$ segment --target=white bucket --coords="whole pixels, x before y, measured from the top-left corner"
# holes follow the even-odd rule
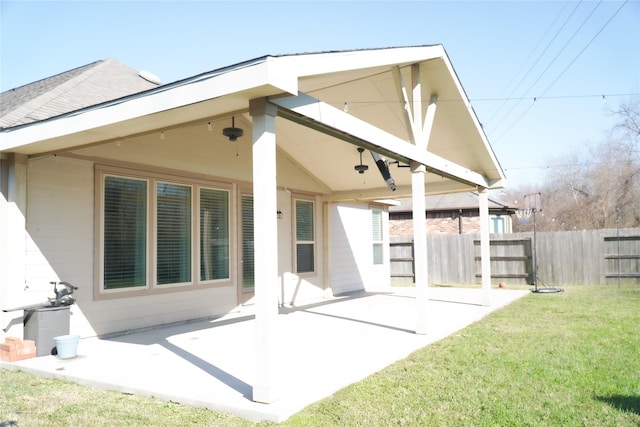
[[[61,359],[68,359],[73,358],[77,356],[77,349],[80,337],[79,335],[64,335],[55,337],[54,338],[57,354],[57,357]]]

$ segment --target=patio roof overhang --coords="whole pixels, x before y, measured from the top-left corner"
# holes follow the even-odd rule
[[[255,299],[256,321],[256,377],[253,387],[253,400],[270,404],[278,398],[277,340],[278,226],[274,213],[277,209],[276,149],[323,185],[325,201],[374,200],[411,195],[413,200],[415,259],[427,259],[424,194],[471,191],[479,191],[479,206],[483,227],[481,231],[482,286],[488,302],[490,278],[487,189],[503,187],[505,177],[442,46],[431,46],[265,57],[45,120],[0,131],[0,151],[37,157],[135,138],[141,140],[169,130],[176,135],[175,141],[189,141],[193,126],[234,116],[252,142],[252,169],[254,200]],[[360,161],[357,146],[374,151],[407,168],[390,166],[398,190],[393,193],[372,166],[364,179],[353,167]],[[417,334],[427,333],[427,276],[426,263],[416,263]]]
[[[250,100],[264,98],[279,109],[276,127],[277,148],[326,187],[326,200],[368,200],[411,195],[411,173],[408,164],[417,163],[426,165],[425,183],[427,194],[468,191],[504,187],[504,175],[442,45],[426,46],[265,57],[199,75],[137,94],[30,124],[1,130],[0,151],[20,153],[32,156],[66,151],[169,130],[178,133],[196,123],[236,116],[236,121],[247,133],[251,130]],[[371,166],[364,177],[353,169],[360,159],[356,146],[377,152],[393,162],[389,169],[398,189],[392,192],[377,171],[371,155],[363,153],[364,163]]]

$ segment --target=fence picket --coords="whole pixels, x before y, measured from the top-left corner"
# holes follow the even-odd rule
[[[537,232],[535,239],[532,232],[491,235],[491,255],[492,282],[523,283],[533,284],[533,253],[535,245],[538,261],[538,280],[546,285],[558,286],[570,284],[609,284],[622,280],[640,284],[640,228],[550,232]],[[479,283],[480,271],[479,248],[479,234],[457,234],[453,235],[427,235],[428,254],[427,265],[430,284],[468,284]],[[393,282],[414,280],[414,263],[422,261],[413,259],[413,239],[409,237],[393,236],[390,242],[391,266],[391,278]]]

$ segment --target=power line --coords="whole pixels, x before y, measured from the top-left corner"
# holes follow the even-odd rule
[[[604,0],[600,0],[571,36],[552,59],[543,71],[539,74],[537,78],[524,93],[527,95],[546,73],[576,36],[602,3]],[[497,140],[501,138],[507,132],[531,109],[532,106],[526,110],[508,127],[507,131],[503,132]],[[519,103],[516,103],[508,113],[502,118],[501,124],[505,122],[506,118],[510,116],[515,110],[515,109]]]
[[[544,96],[549,89],[554,85],[575,62],[581,55],[602,32],[628,2],[630,0],[625,0],[624,2],[602,26],[583,48],[578,53],[545,90],[541,93],[540,97]],[[526,110],[509,126],[509,128],[493,141],[496,142],[502,138],[506,133],[518,123],[535,104],[536,97],[534,99],[534,103]],[[574,34],[574,36],[591,16],[602,2],[602,0],[596,6]],[[553,59],[555,60],[559,54]],[[532,85],[529,90],[534,86]],[[549,68],[548,66],[545,71]],[[537,83],[538,79],[534,84]]]
[[[508,98],[504,97],[484,98],[468,98],[469,102],[475,103],[480,102],[511,101],[534,100],[538,101],[543,99],[546,100],[567,99],[590,98],[596,98],[600,99],[604,98],[627,97],[640,96],[640,92],[612,93],[602,92],[604,93],[577,94],[571,95],[559,95],[534,97],[514,97]],[[404,105],[405,101],[354,100],[346,101],[348,106],[362,104],[379,104],[383,103],[388,104],[400,104]],[[341,100],[342,101],[324,101],[330,104],[343,109],[345,101]],[[461,102],[460,99],[454,99],[438,98],[438,103],[453,102]],[[428,104],[429,100],[424,100],[423,104]]]
[[[573,59],[549,86],[544,90],[540,96],[542,97],[564,74],[575,62],[581,55],[591,44],[600,34],[605,28],[615,17],[626,4],[630,0],[626,0],[605,23],[593,37],[589,41],[584,47]]]
[[[584,167],[599,165],[613,165],[628,164],[634,160],[629,159],[624,161],[617,160],[613,161],[593,161],[574,163],[557,164],[541,165],[535,165],[512,167],[505,167],[504,170],[505,172],[510,171],[517,170],[546,169],[544,170],[565,168]]]
[[[501,101],[507,101],[534,100],[538,101],[542,99],[546,100],[561,99],[595,98],[609,98],[631,96],[640,96],[640,92],[630,92],[628,93],[610,93],[592,94],[570,95],[539,96],[534,98],[528,97],[500,98],[478,98],[470,99],[470,102]]]
[[[531,66],[516,86],[510,93],[507,98],[511,98],[529,75],[535,66],[566,25],[578,8],[582,1],[579,1],[571,13],[565,20],[553,37],[547,44],[540,54],[533,62]],[[567,1],[554,20],[547,29],[527,58],[523,63],[518,71],[514,75],[514,76],[508,84],[507,87],[511,84],[517,75],[518,75],[533,53],[537,48],[559,18],[569,3]],[[495,117],[507,102],[505,100],[486,122],[488,123],[492,122]]]

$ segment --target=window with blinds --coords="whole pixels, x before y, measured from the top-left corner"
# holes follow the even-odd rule
[[[242,233],[241,244],[242,284],[242,292],[246,293],[254,290],[255,279],[254,270],[255,266],[254,257],[254,224],[253,195],[243,194],[241,197],[241,231]]]
[[[136,290],[153,293],[158,288],[166,288],[171,285],[203,285],[215,281],[227,281],[231,280],[230,208],[231,186],[223,183],[217,188],[207,184],[217,184],[198,179],[180,178],[178,182],[172,182],[162,174],[137,172],[112,166],[97,165],[96,193],[101,195],[98,200],[101,232],[98,236],[102,276],[101,291]]]
[[[160,285],[191,282],[191,262],[192,256],[191,231],[192,227],[191,222],[192,189],[190,186],[174,184],[165,182],[157,182],[156,187],[156,283]]]
[[[314,226],[314,202],[307,200],[295,199],[295,214],[296,262],[296,273],[306,273],[315,271],[315,249]]]
[[[148,181],[141,179],[135,179],[116,176],[104,176],[103,201],[103,285],[105,290],[138,287],[145,287],[147,283],[147,210],[148,198],[147,191]]]
[[[229,257],[230,253],[229,238],[229,192],[210,188],[201,188],[199,197],[200,215],[200,281],[225,279],[229,278]]]
[[[383,264],[383,245],[382,214],[382,210],[374,208],[372,211],[372,228],[373,262],[374,265],[379,265]]]

